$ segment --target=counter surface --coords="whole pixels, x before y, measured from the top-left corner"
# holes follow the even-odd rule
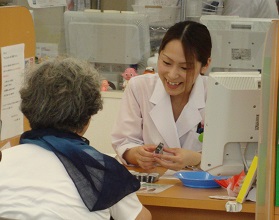
[[[247,201],[243,203],[242,211],[235,213],[230,212],[226,212],[225,207],[227,200],[210,199],[209,196],[216,195],[227,195],[226,189],[221,188],[217,188],[205,189],[185,187],[178,179],[159,179],[158,184],[172,184],[173,186],[160,193],[156,194],[149,194],[137,193],[139,198],[143,205],[147,207],[151,212],[154,220],[159,219],[161,220],[166,219],[173,219],[177,220],[182,219],[193,219],[197,220],[202,219],[211,220],[226,219],[230,220],[237,219],[243,219],[247,220],[251,219],[255,219],[255,202]],[[137,168],[136,171],[140,171]]]

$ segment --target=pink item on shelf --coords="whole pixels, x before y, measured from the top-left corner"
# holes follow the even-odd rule
[[[106,80],[102,80],[101,87],[101,91],[108,91],[109,85],[108,81]]]
[[[123,78],[123,91],[127,85],[129,80],[133,77],[138,75],[135,69],[133,68],[128,68],[121,74]]]

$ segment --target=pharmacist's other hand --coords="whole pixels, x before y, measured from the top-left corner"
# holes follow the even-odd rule
[[[185,149],[179,148],[164,148],[164,152],[168,153],[166,154],[154,154],[154,158],[158,164],[168,169],[174,170],[178,171],[183,169],[187,166],[193,166],[199,164],[201,159],[201,154],[197,152]]]
[[[124,159],[128,162],[132,164],[137,165],[146,170],[152,169],[156,166],[155,159],[153,156],[153,153],[156,147],[156,145],[142,145],[144,146],[139,146],[129,149],[126,153],[125,151]]]

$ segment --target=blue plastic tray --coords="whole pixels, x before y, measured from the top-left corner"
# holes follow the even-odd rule
[[[221,186],[213,180],[215,179],[219,179],[217,180],[226,179],[230,177],[224,176],[213,176],[210,174],[204,171],[182,171],[174,174],[175,177],[179,179],[183,184],[185,186],[195,188],[216,188]]]

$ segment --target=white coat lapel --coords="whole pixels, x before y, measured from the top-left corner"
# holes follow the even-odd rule
[[[187,104],[184,108],[181,114],[176,123],[177,125],[178,134],[179,138],[181,137],[195,127],[202,119],[201,113],[200,113],[199,109],[201,109],[205,108],[205,91],[202,77],[199,75],[195,83],[190,96],[189,98],[189,102]]]
[[[178,136],[177,130],[173,116],[173,114],[169,96],[166,92],[164,88],[159,78],[158,80],[153,93],[149,101],[156,105],[154,107],[150,112],[150,116],[159,132],[164,139],[168,146],[175,147],[180,147],[180,144]]]
[[[178,135],[179,139],[181,137],[195,127],[202,119],[201,115],[197,108],[196,108],[193,106],[187,105],[183,110],[176,124],[177,124]]]

